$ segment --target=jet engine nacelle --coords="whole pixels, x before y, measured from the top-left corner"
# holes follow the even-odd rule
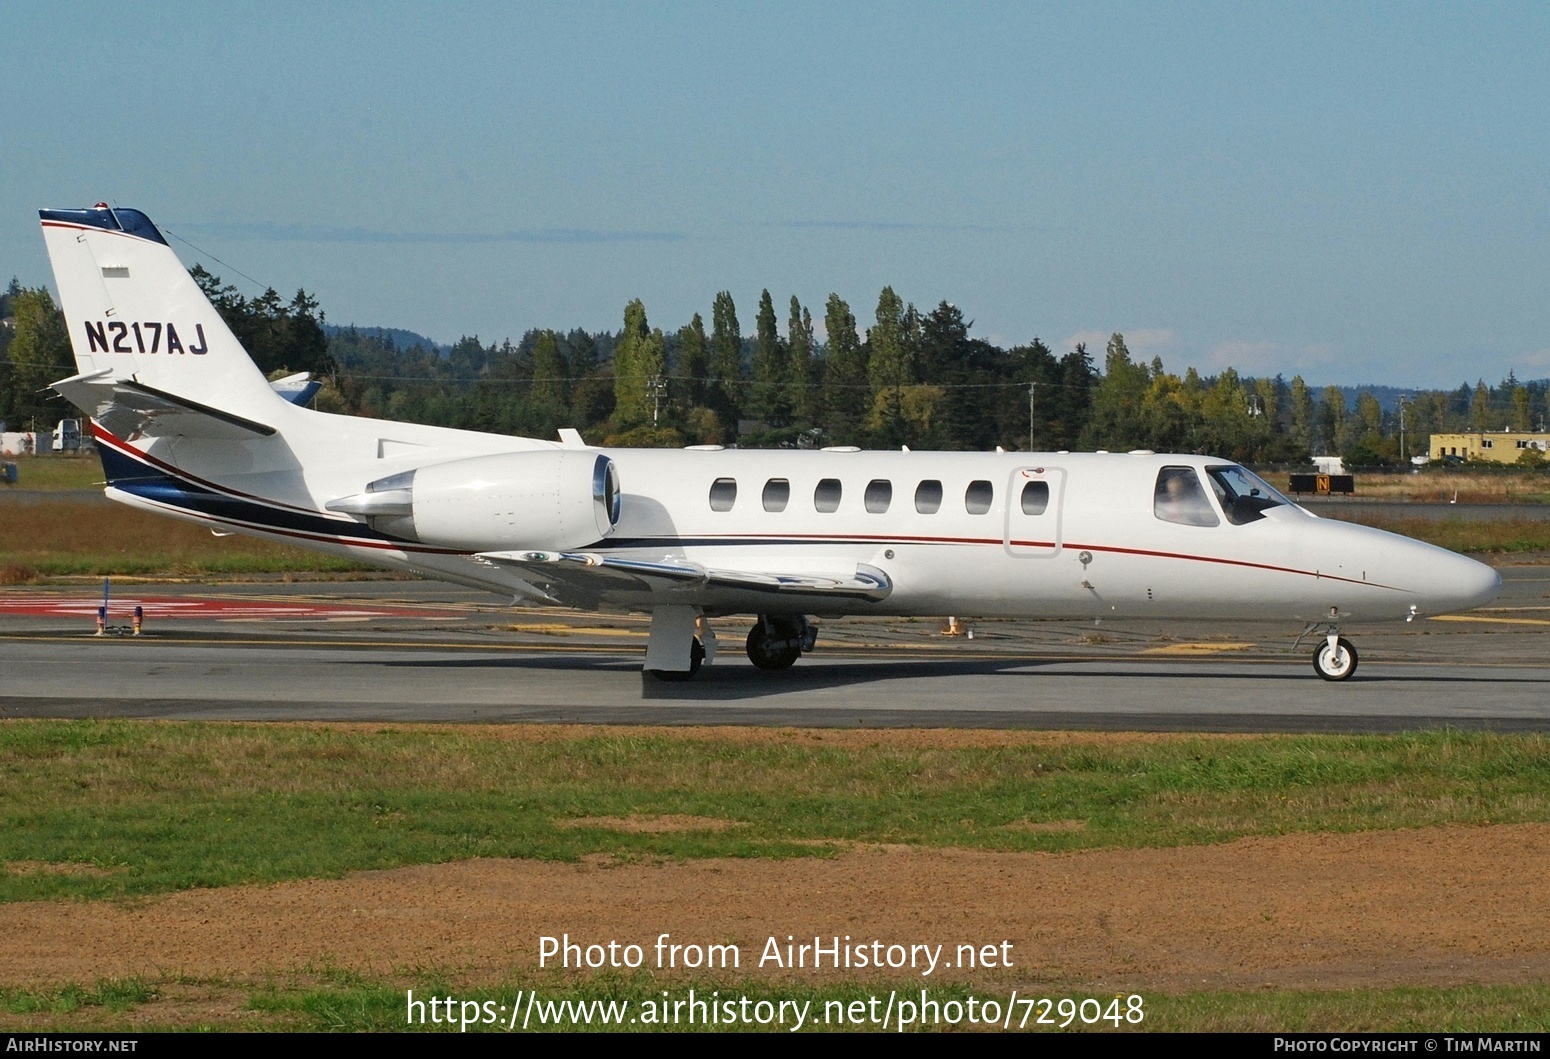
[[[619,517],[619,488],[616,467],[608,457],[591,451],[540,450],[482,456],[429,465],[370,483],[366,492],[327,503],[327,509],[363,516],[378,530],[418,543],[473,552],[517,549],[566,550],[585,546],[611,533]]]

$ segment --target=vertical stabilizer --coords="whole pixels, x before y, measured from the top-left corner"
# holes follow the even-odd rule
[[[277,395],[151,221],[140,211],[99,205],[91,209],[40,210],[40,218],[79,374],[110,372],[112,381],[128,380],[206,408],[253,420],[271,420],[285,400]]]

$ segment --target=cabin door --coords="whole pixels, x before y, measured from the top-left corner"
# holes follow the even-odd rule
[[[1006,515],[1004,541],[1007,552],[1014,557],[1047,558],[1058,554],[1061,547],[1061,515],[1066,474],[1063,469],[1045,466],[1018,467],[1010,476],[1006,502]]]

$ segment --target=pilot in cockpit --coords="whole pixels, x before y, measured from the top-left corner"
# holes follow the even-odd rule
[[[1191,467],[1165,467],[1159,472],[1154,496],[1154,514],[1161,520],[1178,524],[1194,526],[1217,526],[1219,521],[1202,488],[1196,470]]]

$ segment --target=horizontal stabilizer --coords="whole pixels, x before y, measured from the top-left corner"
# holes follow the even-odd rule
[[[309,403],[322,387],[323,380],[316,378],[309,372],[300,372],[270,382],[271,389],[293,405],[304,407]]]
[[[883,571],[858,563],[853,574],[839,576],[709,568],[683,561],[648,561],[576,552],[521,551],[480,553],[477,558],[493,564],[519,569],[524,580],[544,587],[559,602],[577,595],[589,598],[621,590],[663,593],[708,587],[825,599],[842,598],[881,601],[891,593],[894,585]]]
[[[139,437],[181,437],[234,440],[273,435],[275,428],[142,384],[134,379],[114,379],[110,368],[57,381],[50,387],[80,408],[113,435],[128,441]]]

